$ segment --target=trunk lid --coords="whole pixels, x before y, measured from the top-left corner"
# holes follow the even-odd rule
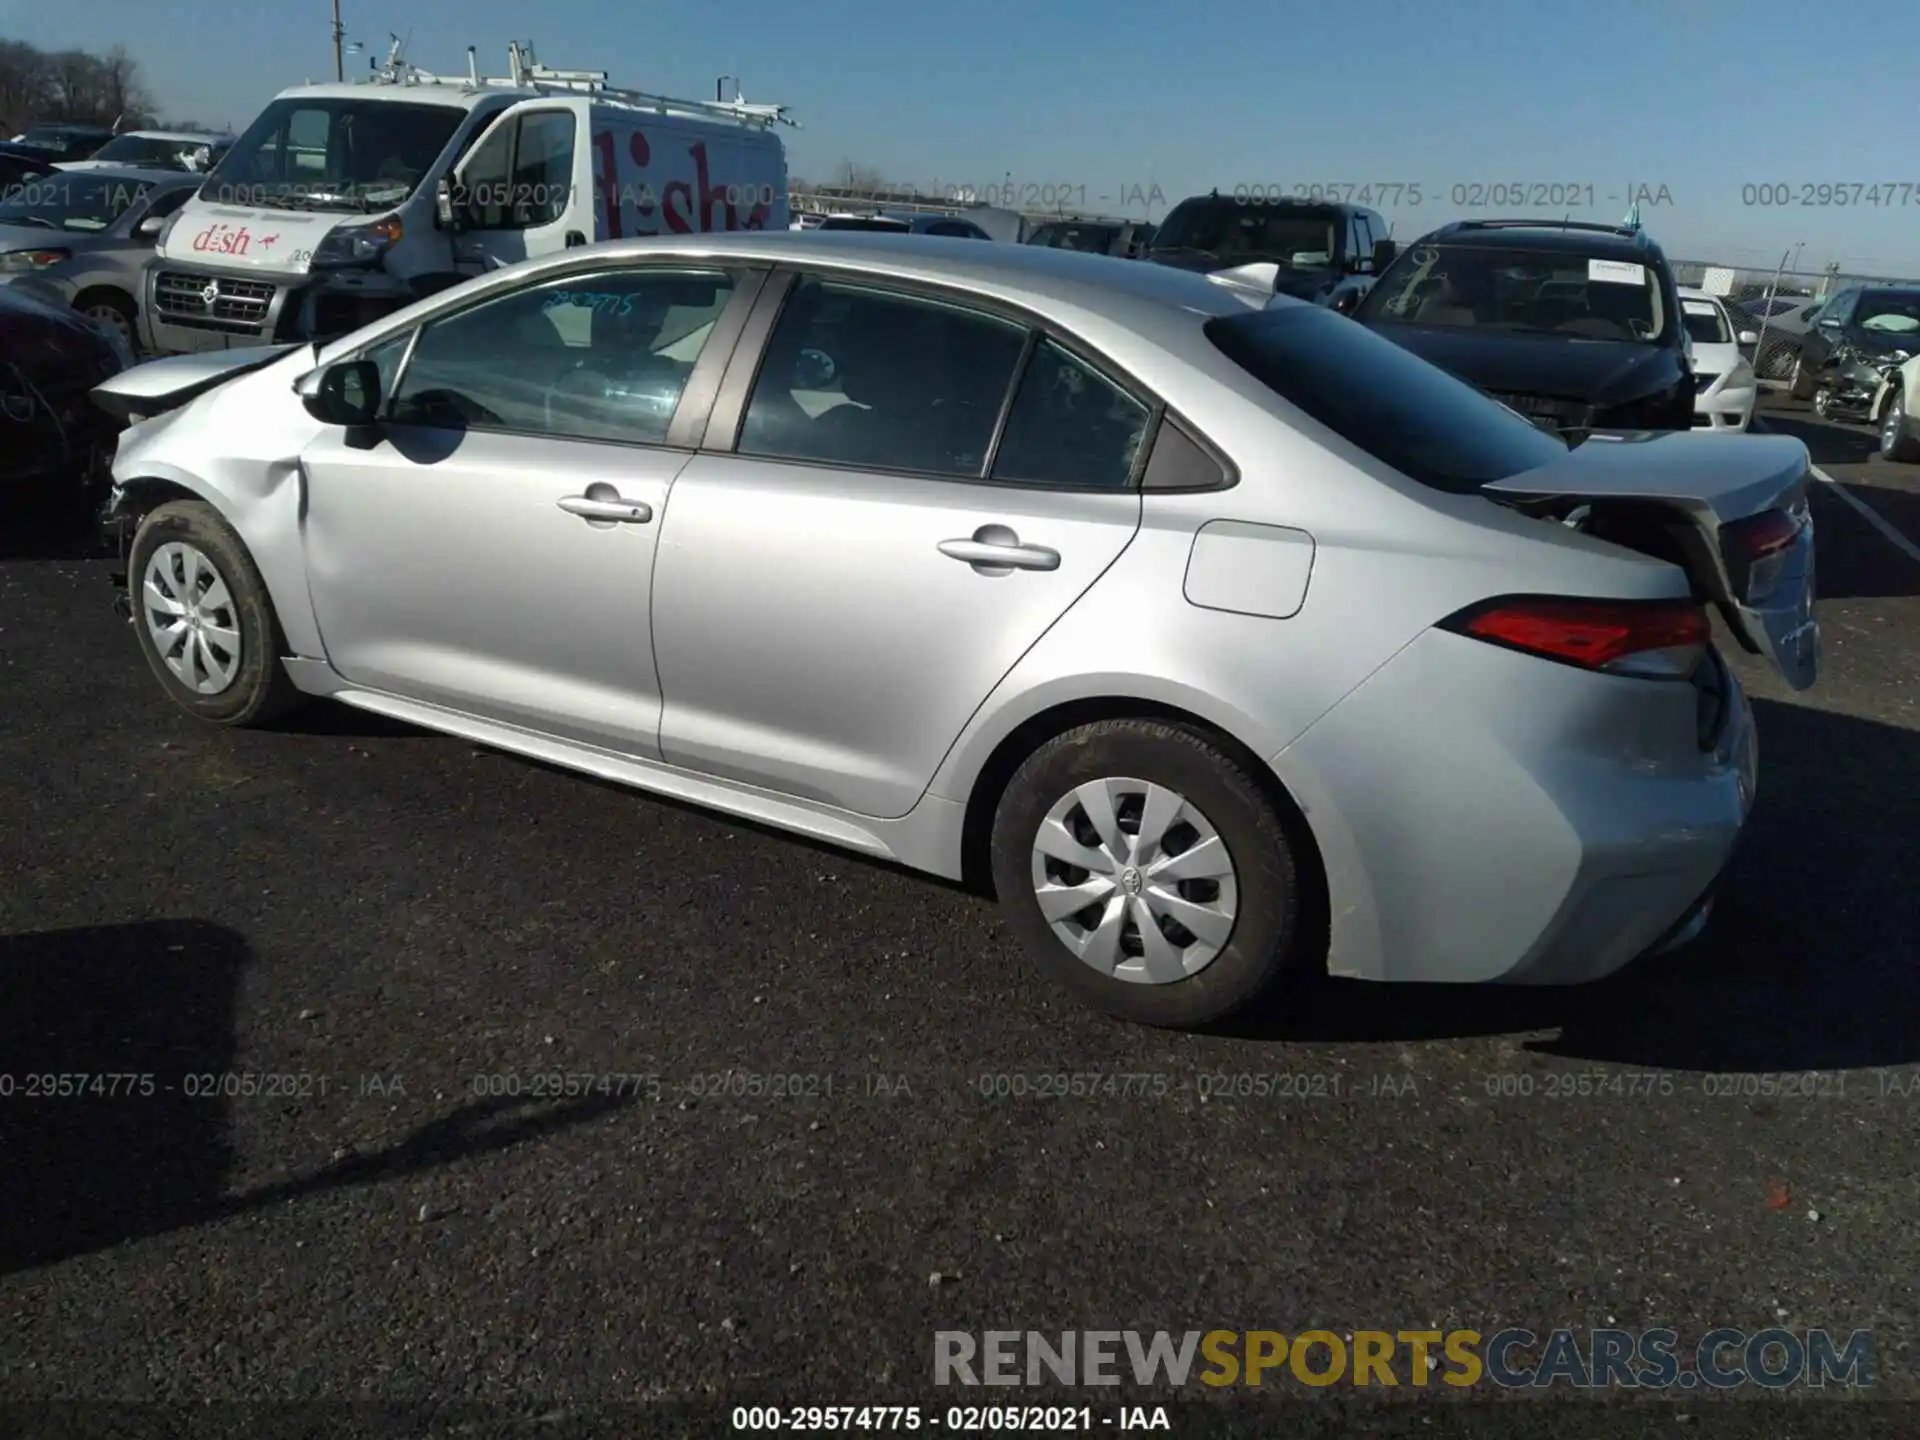
[[[1815,614],[1815,535],[1809,510],[1810,458],[1802,442],[1785,436],[1719,436],[1684,433],[1610,434],[1602,431],[1554,463],[1483,487],[1489,497],[1523,511],[1575,524],[1582,531],[1683,565],[1701,598],[1714,604],[1744,648],[1766,658],[1794,690],[1808,690],[1818,678],[1820,634]]]
[[[93,403],[120,422],[131,422],[175,409],[237,376],[261,369],[293,351],[309,347],[301,343],[286,343],[174,356],[150,361],[127,370],[92,388]]]

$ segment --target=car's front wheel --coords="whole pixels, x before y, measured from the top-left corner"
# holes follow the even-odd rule
[[[1897,388],[1889,399],[1882,419],[1879,440],[1879,454],[1886,460],[1902,463],[1920,463],[1920,440],[1913,434],[1901,389]]]
[[[1156,720],[1115,719],[1078,727],[1040,746],[1014,774],[997,808],[992,845],[993,881],[1011,926],[1040,966],[1090,1005],[1130,1021],[1175,1028],[1200,1028],[1247,1009],[1299,969],[1303,958],[1299,874],[1293,842],[1275,805],[1245,765],[1196,730]]]
[[[1793,399],[1804,401],[1809,400],[1813,397],[1815,385],[1814,376],[1805,366],[1801,357],[1795,355],[1789,375],[1789,392]]]
[[[211,506],[199,501],[171,501],[156,508],[141,522],[129,554],[128,585],[139,646],[166,694],[178,707],[207,722],[236,727],[263,725],[297,707],[304,699],[280,663],[284,647],[269,593],[242,541]]]

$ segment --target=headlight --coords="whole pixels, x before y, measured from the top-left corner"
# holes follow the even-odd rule
[[[355,268],[376,264],[402,237],[402,223],[396,214],[372,221],[340,226],[324,237],[316,247],[310,264],[312,269],[335,268]]]
[[[61,263],[71,258],[71,250],[57,249],[28,249],[0,252],[0,273],[17,273],[41,270]]]

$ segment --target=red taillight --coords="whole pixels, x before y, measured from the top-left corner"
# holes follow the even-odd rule
[[[1750,562],[1756,562],[1790,547],[1800,532],[1800,521],[1786,511],[1774,510],[1724,527],[1723,533],[1734,542]]]
[[[1704,606],[1690,601],[1634,602],[1535,597],[1509,597],[1470,608],[1442,623],[1442,628],[1516,650],[1592,670],[1657,678],[1684,678],[1692,673],[1711,638],[1711,624]]]

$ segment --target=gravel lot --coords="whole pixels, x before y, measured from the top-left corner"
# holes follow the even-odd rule
[[[117,1099],[0,1099],[0,1388],[13,1402],[474,1402],[461,1433],[545,1434],[618,1403],[606,1433],[671,1434],[745,1403],[1018,1402],[1023,1393],[933,1390],[934,1330],[1671,1327],[1692,1340],[1716,1326],[1874,1329],[1880,1395],[1915,1399],[1920,1128],[1920,567],[1824,485],[1818,497],[1825,683],[1799,698],[1742,662],[1762,725],[1761,799],[1722,912],[1693,950],[1581,993],[1404,990],[1337,984],[1233,1037],[1175,1037],[1089,1017],[1029,976],[988,904],[925,879],[339,708],[317,708],[280,733],[219,733],[169,710],[108,603],[108,563],[10,518],[0,560],[0,1072],[150,1075]],[[1285,1381],[1255,1429],[1315,1434],[1361,1418],[1378,1434],[1548,1433],[1538,1404],[1449,1405],[1445,1431],[1393,1394],[1312,1391]],[[1920,540],[1920,469],[1867,461],[1871,436],[1780,408],[1771,420],[1896,529]],[[1920,1433],[1920,1412],[1812,1399],[1770,1412],[1757,1434]],[[981,1079],[1067,1072],[1151,1076],[1131,1098],[990,1097]],[[187,1431],[344,1433],[377,1412],[209,1410]],[[1207,1076],[1307,1076],[1318,1098],[1200,1098]],[[300,1078],[293,1094],[205,1096],[194,1077],[240,1071]],[[1664,1405],[1644,1433],[1709,1435],[1750,1405],[1696,1404],[1690,1430]],[[643,1076],[600,1093],[534,1098],[534,1076]],[[9,1433],[97,1433],[101,1413],[57,1406]],[[1734,1077],[1812,1071],[1811,1094],[1765,1094]],[[1585,1073],[1625,1077],[1627,1093],[1546,1093]],[[798,1077],[798,1095],[751,1093],[765,1076]],[[1557,1434],[1616,1434],[1610,1411]],[[1183,1397],[1174,1434],[1202,1433]]]

